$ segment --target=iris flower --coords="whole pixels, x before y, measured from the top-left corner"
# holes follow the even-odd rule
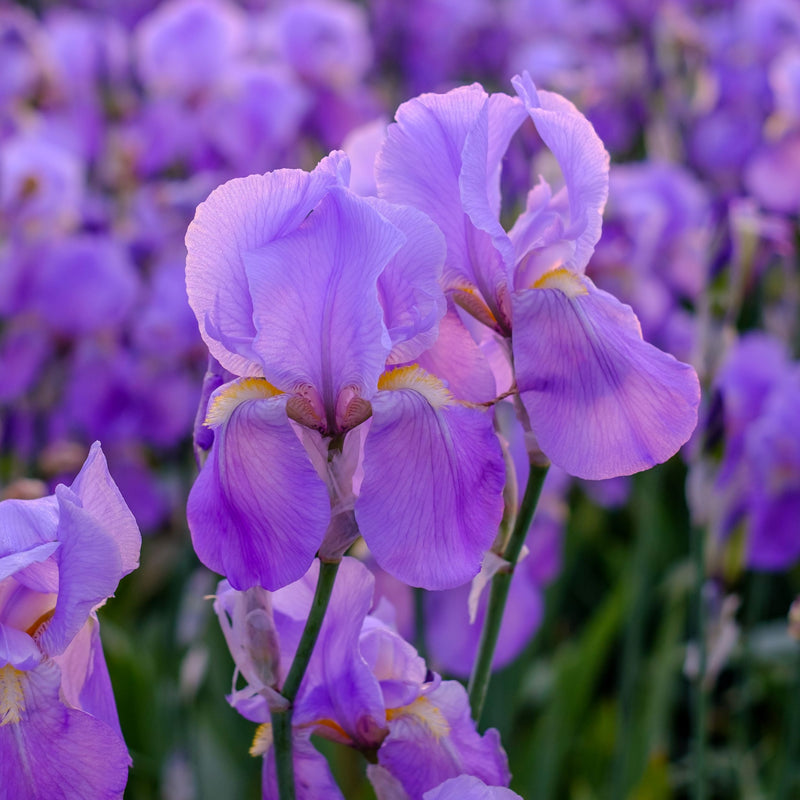
[[[290,169],[229,181],[200,206],[187,234],[187,290],[210,354],[234,377],[212,394],[205,423],[215,431],[208,457],[190,494],[187,513],[195,549],[204,564],[225,575],[237,590],[257,585],[273,590],[304,576],[319,548],[330,557],[339,557],[360,531],[378,562],[389,572],[409,583],[437,589],[461,584],[476,574],[502,515],[503,459],[487,413],[455,401],[442,383],[413,362],[436,338],[445,303],[438,281],[444,250],[441,234],[425,215],[414,209],[358,197],[346,188],[350,164],[342,153],[333,153],[311,173]]]
[[[0,784],[2,797],[42,800],[58,797],[80,797],[89,800],[109,800],[122,797],[131,761],[123,740],[101,644],[96,610],[114,591],[121,577],[137,567],[141,540],[137,525],[109,474],[99,442],[94,444],[82,469],[70,488],[59,484],[54,495],[34,500],[7,500],[0,503]]]
[[[310,741],[311,733],[362,751],[372,762],[367,771],[379,797],[421,799],[424,793],[461,774],[473,775],[493,786],[507,785],[509,778],[507,762],[496,729],[479,735],[471,718],[466,691],[458,681],[443,681],[428,669],[413,647],[396,633],[386,619],[391,613],[386,604],[370,614],[375,580],[364,565],[350,557],[343,559],[316,646],[293,706],[293,756],[299,800],[341,800],[342,796],[331,775],[326,762]],[[319,561],[315,561],[304,578],[271,594],[257,586],[241,593],[222,580],[216,593],[215,608],[237,668],[229,701],[244,716],[259,725],[250,754],[263,756],[263,797],[268,800],[278,797],[269,710],[287,702],[278,694],[291,663],[314,596]],[[245,686],[236,689],[241,674]]]
[[[512,80],[519,97],[486,93],[478,83],[442,94],[424,94],[401,105],[376,160],[378,197],[416,207],[432,217],[444,234],[448,246],[441,282],[450,300],[484,324],[508,349],[515,372],[516,384],[539,447],[550,460],[575,477],[598,479],[634,473],[666,460],[686,442],[696,424],[700,388],[694,369],[643,341],[638,320],[631,308],[597,287],[583,273],[601,233],[602,214],[608,191],[608,154],[588,121],[572,104],[558,94],[537,90],[527,74]],[[560,166],[565,184],[556,194],[543,178],[528,194],[526,207],[508,233],[500,223],[500,175],[503,158],[513,133],[529,118]],[[448,339],[440,337],[436,348],[448,349]]]

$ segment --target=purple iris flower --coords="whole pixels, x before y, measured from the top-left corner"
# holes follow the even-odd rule
[[[666,162],[648,161],[611,167],[609,202],[606,211],[603,236],[586,270],[597,285],[635,307],[647,339],[672,352],[689,355],[693,349],[694,318],[681,305],[697,303],[706,285],[711,247],[711,204],[706,190],[687,170]]]
[[[139,23],[135,31],[133,43],[136,69],[144,85],[156,95],[173,95],[177,97],[190,97],[208,90],[215,82],[244,51],[248,42],[246,17],[235,4],[221,0],[172,0],[160,5]]]
[[[205,342],[222,367],[239,378],[220,387],[211,398],[205,422],[216,432],[209,456],[190,494],[187,512],[194,545],[201,560],[241,589],[256,585],[275,590],[304,575],[325,539],[325,553],[337,558],[360,531],[379,564],[401,580],[434,589],[461,584],[476,574],[502,515],[503,462],[488,414],[456,402],[441,382],[413,363],[436,338],[445,303],[438,281],[443,255],[442,236],[421,211],[351,194],[345,187],[349,165],[343,153],[333,153],[312,172],[285,170],[228,182],[201,205],[187,235],[187,290]]]
[[[70,487],[59,485],[54,495],[35,500],[8,500],[0,503],[0,784],[4,797],[45,798],[70,795],[94,800],[121,799],[131,761],[121,734],[112,691],[102,651],[96,609],[112,595],[120,579],[137,566],[141,539],[137,525],[109,474],[99,442],[94,444],[80,473]]]
[[[608,184],[608,155],[588,121],[562,96],[537,90],[527,74],[512,81],[520,97],[486,93],[477,83],[442,95],[425,94],[402,105],[379,154],[376,168],[379,197],[423,210],[440,226],[448,245],[442,280],[450,299],[510,344],[518,389],[540,448],[553,462],[572,475],[595,480],[644,470],[672,456],[690,435],[696,423],[700,387],[694,369],[643,341],[639,323],[632,309],[595,286],[583,273],[599,237]],[[510,138],[526,119],[531,119],[561,168],[566,186],[555,194],[543,179],[528,193],[527,206],[508,234],[500,223],[500,169]]]
[[[396,797],[420,800],[425,792],[462,773],[473,775],[493,786],[507,785],[510,776],[496,730],[479,735],[470,716],[466,692],[458,682],[442,680],[428,670],[416,651],[377,615],[368,615],[373,598],[374,580],[367,568],[355,559],[345,558],[342,562],[314,653],[294,704],[294,761],[299,798],[342,798],[325,761],[308,740],[312,733],[358,749],[378,761],[367,769],[380,797],[381,787],[392,786]],[[297,582],[271,593],[257,586],[240,593],[221,581],[214,604],[237,668],[230,703],[247,718],[260,724],[250,754],[264,756],[263,797],[277,798],[269,712],[285,703],[278,693],[292,660],[312,602],[318,569],[316,560],[307,574]],[[238,675],[244,678],[247,685],[236,690]]]
[[[797,535],[797,521],[800,510],[800,429],[797,422],[796,406],[800,382],[800,366],[791,361],[784,343],[763,333],[750,333],[735,343],[719,371],[715,383],[725,438],[724,452],[712,486],[713,492],[703,491],[702,469],[695,469],[692,479],[695,511],[705,515],[719,541],[725,542],[739,524],[743,524],[747,538],[744,563],[753,569],[782,570],[793,564],[800,555],[800,540]]]

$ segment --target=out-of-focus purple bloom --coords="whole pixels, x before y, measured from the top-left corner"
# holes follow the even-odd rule
[[[4,64],[0,80],[0,132],[6,122],[6,114],[12,111],[15,105],[23,103],[34,91],[40,75],[40,69],[36,55],[38,34],[35,18],[27,10],[17,6],[9,5],[0,9],[0,63]]]
[[[797,412],[800,395],[800,365],[794,364],[779,380],[771,391],[761,415],[747,432],[746,457],[751,468],[750,501],[750,527],[746,562],[754,569],[783,570],[794,564],[800,556],[800,533],[797,528],[800,517],[800,417]]]
[[[206,421],[216,432],[208,459],[190,495],[187,511],[196,551],[205,564],[227,576],[233,586],[279,588],[304,574],[328,532],[327,546],[340,553],[355,536],[355,522],[379,563],[401,579],[433,588],[458,585],[476,573],[502,514],[503,463],[488,415],[455,402],[440,381],[414,366],[388,369],[415,360],[435,339],[445,302],[437,281],[444,247],[437,228],[417,210],[359,198],[345,188],[349,166],[343,154],[331,154],[311,173],[286,170],[229,182],[200,206],[188,233],[187,289],[204,340],[222,367],[242,378],[222,386],[212,398]]]
[[[583,273],[601,233],[601,216],[607,195],[608,155],[587,120],[564,98],[548,92],[538,92],[528,76],[513,79],[520,98],[486,94],[479,85],[457,89],[445,95],[424,95],[400,106],[376,163],[379,196],[422,209],[440,226],[448,245],[442,284],[455,302],[500,336],[510,339],[517,385],[541,450],[556,464],[575,476],[596,479],[633,473],[670,458],[688,438],[695,425],[700,390],[694,370],[643,341],[638,320],[631,309],[597,287]],[[555,194],[543,179],[528,195],[527,207],[508,234],[500,224],[500,168],[510,138],[526,118],[531,118],[562,169],[566,187]]]
[[[724,437],[724,448],[714,479],[706,479],[699,464],[691,475],[690,494],[695,514],[710,525],[716,540],[722,546],[740,525],[745,536],[744,565],[756,569],[778,570],[788,568],[800,555],[800,540],[797,535],[797,519],[800,512],[800,435],[795,414],[800,382],[800,373],[797,363],[790,360],[786,347],[779,341],[765,334],[752,333],[742,337],[732,348],[715,379],[716,405],[708,422],[707,438],[710,450],[715,447],[721,433]]]
[[[692,324],[684,305],[696,303],[706,285],[711,238],[711,220],[710,201],[701,184],[679,166],[661,162],[645,162],[611,167],[610,191],[603,236],[587,269],[588,273],[598,285],[636,308],[645,338],[688,359],[692,345],[681,347],[684,328]]]
[[[136,302],[140,287],[138,275],[126,249],[116,240],[106,236],[77,235],[65,238],[45,250],[38,265],[31,292],[30,306],[52,332],[77,338],[103,330],[114,330],[124,322]]]
[[[377,755],[378,774],[369,773],[379,785],[389,781],[411,800],[420,800],[425,792],[460,774],[474,775],[494,786],[508,784],[509,772],[496,730],[479,736],[470,717],[466,691],[455,681],[444,682],[428,671],[414,649],[380,619],[367,613],[372,603],[373,579],[366,567],[349,557],[342,562],[316,647],[294,705],[295,767],[300,798],[340,797],[323,758],[307,740],[310,732]],[[318,568],[316,561],[306,577],[271,594],[257,586],[240,593],[221,581],[214,604],[238,670],[248,685],[231,693],[230,703],[247,718],[260,724],[251,753],[264,756],[264,798],[277,798],[268,711],[281,708],[284,702],[278,693],[289,668],[311,604]]]
[[[85,191],[84,166],[72,152],[40,135],[20,133],[0,144],[0,207],[7,224],[13,224],[41,236],[69,230],[75,226],[79,218]]]
[[[70,488],[59,484],[54,495],[36,500],[8,500],[0,503],[0,668],[0,784],[8,797],[46,798],[68,794],[99,800],[122,797],[130,761],[122,736],[100,641],[96,609],[113,593],[120,579],[137,566],[141,539],[136,523],[109,474],[98,442]]]
[[[361,82],[372,62],[372,49],[365,14],[359,6],[337,0],[302,0],[285,4],[279,13],[276,22],[279,37],[287,62],[301,78],[313,86],[342,90],[352,88]]]
[[[262,172],[283,162],[295,143],[312,99],[309,93],[289,70],[282,66],[243,62],[230,67],[220,78],[214,92],[199,113],[209,142],[239,174]]]
[[[137,26],[134,43],[137,71],[144,84],[156,95],[187,97],[207,91],[245,49],[247,42],[247,25],[242,11],[235,5],[224,0],[173,0],[160,5]]]

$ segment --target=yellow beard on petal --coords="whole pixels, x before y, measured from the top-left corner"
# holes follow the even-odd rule
[[[262,723],[257,729],[249,753],[252,757],[261,756],[269,750],[273,742],[272,723]]]
[[[533,288],[546,289],[558,289],[570,299],[582,295],[588,294],[588,290],[580,277],[564,267],[547,272],[534,283]]]
[[[424,396],[433,408],[439,409],[446,405],[453,403],[453,396],[440,380],[416,365],[398,368],[384,373],[379,377],[378,390],[392,390],[411,389]]]
[[[273,397],[283,393],[264,379],[252,378],[241,378],[230,383],[224,391],[216,395],[207,413],[204,424],[210,427],[214,427],[227,422],[236,407],[245,401]]]
[[[399,718],[411,718],[420,723],[438,740],[449,734],[451,729],[449,724],[440,710],[426,697],[419,697],[409,705],[394,709],[387,709],[386,713],[387,721]]]
[[[0,727],[12,723],[19,723],[25,709],[24,702],[23,681],[24,673],[10,665],[0,668]]]

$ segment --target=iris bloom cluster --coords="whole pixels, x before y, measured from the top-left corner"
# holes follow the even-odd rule
[[[121,577],[137,567],[141,540],[137,525],[108,472],[102,450],[97,442],[71,486],[58,485],[54,495],[34,500],[6,500],[0,503],[0,795],[10,798],[80,797],[89,800],[121,799],[131,762],[122,735],[100,640],[96,609],[112,595]]]
[[[226,577],[217,594],[217,608],[246,689],[232,693],[231,703],[261,727],[252,751],[264,755],[265,797],[278,796],[269,713],[293,725],[293,760],[300,796],[341,796],[308,738],[313,732],[357,748],[372,758],[369,774],[380,796],[418,798],[465,771],[496,788],[508,785],[508,772],[495,734],[477,737],[463,687],[431,676],[413,650],[369,612],[373,580],[357,562],[344,559],[308,670],[291,705],[280,692],[309,611],[317,561],[336,563],[361,535],[378,566],[403,583],[435,590],[462,586],[478,573],[505,512],[516,515],[515,476],[545,457],[573,476],[596,479],[631,474],[671,457],[695,427],[700,388],[693,369],[644,341],[634,311],[595,286],[583,272],[598,240],[608,187],[608,155],[587,120],[563,97],[537,90],[527,75],[513,80],[519,96],[489,95],[478,84],[441,95],[424,95],[401,106],[373,159],[377,197],[362,197],[349,188],[350,162],[343,152],[333,152],[312,171],[285,170],[229,181],[200,205],[186,236],[188,297],[213,362],[201,404],[197,443],[207,453],[186,509],[195,549],[203,563]],[[500,223],[500,168],[511,137],[526,120],[531,120],[561,168],[566,186],[556,192],[542,179],[528,194],[526,207],[508,233]],[[511,395],[522,427],[499,439],[504,412],[493,407]],[[522,468],[514,467],[507,440],[523,438]],[[359,148],[359,186],[370,185]]]
[[[491,787],[507,786],[510,777],[506,760],[496,729],[479,736],[470,715],[466,691],[458,681],[444,681],[429,670],[414,648],[398,635],[391,624],[392,610],[384,601],[372,613],[374,578],[366,566],[348,556],[342,561],[321,633],[293,708],[294,762],[299,799],[342,799],[324,758],[309,741],[312,734],[358,749],[372,762],[366,771],[379,797],[421,799],[445,781],[467,774]],[[263,757],[264,798],[278,798],[269,711],[285,703],[279,692],[290,665],[310,607],[319,569],[316,560],[307,574],[298,581],[273,593],[258,587],[236,592],[226,580],[219,584],[214,606],[238,669],[229,701],[240,713],[259,725],[250,754]],[[236,689],[238,674],[246,680],[245,687]]]

